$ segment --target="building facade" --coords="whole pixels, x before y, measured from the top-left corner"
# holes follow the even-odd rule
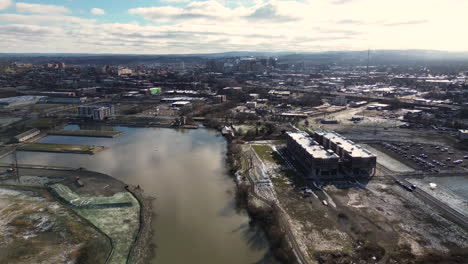
[[[344,171],[354,176],[361,177],[370,176],[375,172],[376,164],[376,156],[364,148],[339,134],[332,131],[316,131],[313,135],[314,140],[315,140],[326,149],[331,150],[339,156],[341,160],[340,164]]]
[[[339,158],[336,154],[331,151],[328,151],[311,138],[306,132],[287,132],[287,148],[294,158],[298,162],[304,167],[308,174],[308,177],[323,180],[330,180],[336,178],[338,174]]]
[[[114,105],[102,106],[88,105],[78,106],[78,112],[80,117],[93,119],[94,120],[103,120],[106,118],[115,114]]]

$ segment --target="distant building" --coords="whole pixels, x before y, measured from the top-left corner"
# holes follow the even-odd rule
[[[86,102],[87,98],[85,97],[47,97],[43,99],[44,102],[52,104],[81,104]]]
[[[223,103],[227,101],[226,95],[217,95],[213,97],[213,102],[216,103]]]
[[[270,90],[268,93],[270,97],[270,98],[275,99],[288,99],[291,93],[290,91],[284,91],[274,90]]]
[[[178,101],[174,102],[170,105],[173,107],[181,108],[182,107],[191,107],[191,105],[192,105],[190,101]]]
[[[152,95],[161,94],[162,92],[162,88],[160,87],[154,87],[150,88],[140,89],[140,92],[145,95]]]
[[[41,131],[35,128],[34,128],[30,130],[29,130],[18,135],[14,137],[16,141],[20,143],[23,142],[24,142],[39,135]]]
[[[77,88],[76,91],[79,95],[93,95],[97,93],[97,89],[100,89],[100,87],[87,87],[85,88]]]
[[[334,153],[330,150],[327,150],[315,141],[305,132],[287,132],[287,149],[293,156],[307,171],[310,178],[323,179],[323,180],[332,179],[337,176],[339,163],[339,156]]]
[[[252,93],[250,94],[249,95],[249,96],[251,100],[255,100],[259,99],[260,94],[259,96],[259,94]]]
[[[350,173],[355,176],[368,176],[372,174],[375,170],[376,166],[376,156],[364,148],[339,134],[335,132],[331,131],[325,132],[314,132],[314,139],[325,148],[332,151],[338,155],[341,159],[342,167]]]
[[[352,102],[350,103],[350,107],[357,108],[365,105],[366,103],[367,105],[367,101],[358,101],[356,102]]]
[[[334,105],[342,106],[346,106],[347,104],[347,100],[345,96],[343,95],[339,95],[341,96],[337,96],[333,102]]]
[[[94,120],[103,120],[106,118],[115,114],[114,106],[112,105],[104,106],[89,105],[85,106],[79,106],[78,109],[79,117],[90,118]]]
[[[468,130],[464,130],[460,129],[459,131],[458,129],[458,136],[460,140],[468,140]]]
[[[5,108],[12,108],[21,107],[29,105],[35,104],[45,97],[41,96],[18,96],[16,97],[12,97],[4,98],[0,99],[0,109]]]
[[[368,105],[366,109],[369,110],[385,110],[390,108],[390,105],[389,104],[373,103],[375,104]]]
[[[133,72],[134,71],[128,68],[122,67],[124,68],[119,68],[117,72],[118,76],[127,75],[131,75]]]
[[[257,105],[257,103],[253,101],[248,101],[250,102],[246,102],[245,105],[247,108],[251,109],[255,109]]]

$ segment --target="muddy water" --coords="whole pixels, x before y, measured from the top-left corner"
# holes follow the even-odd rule
[[[19,152],[19,163],[56,165],[82,167],[111,175],[132,185],[140,185],[146,193],[156,197],[155,206],[157,216],[154,226],[157,257],[151,263],[166,264],[184,264],[189,263],[212,264],[274,263],[269,256],[268,245],[263,235],[259,230],[249,227],[249,219],[245,214],[236,210],[234,204],[234,185],[231,179],[227,176],[224,159],[226,148],[226,141],[216,132],[204,129],[179,131],[170,129],[146,128],[130,128],[118,127],[114,129],[125,132],[115,139],[56,136],[49,136],[39,141],[45,143],[59,143],[105,145],[109,149],[92,156],[87,155]],[[67,129],[78,129],[70,125]],[[6,157],[3,162],[10,158]]]

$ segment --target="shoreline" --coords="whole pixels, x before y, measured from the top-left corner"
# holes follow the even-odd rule
[[[156,198],[150,197],[145,197],[142,189],[138,187],[133,186],[129,186],[125,189],[131,193],[134,197],[140,204],[140,215],[139,213],[140,223],[138,233],[132,246],[129,252],[127,263],[136,263],[134,264],[142,263],[140,264],[149,263],[151,259],[153,259],[156,253],[156,245],[154,245],[152,241],[154,236],[154,233],[152,229],[152,224],[155,217],[155,214],[152,202]]]
[[[63,205],[76,215],[80,215],[74,210],[79,208],[75,208],[57,197],[48,187],[48,183],[60,183],[70,187],[75,192],[83,197],[91,196],[99,196],[103,195],[109,197],[116,193],[128,192],[137,201],[139,206],[138,219],[134,219],[138,222],[138,227],[133,236],[135,237],[127,253],[125,251],[126,259],[125,263],[148,263],[155,254],[155,247],[152,240],[154,234],[151,224],[155,216],[154,209],[152,205],[153,198],[144,195],[143,190],[130,186],[119,180],[107,174],[82,169],[68,170],[61,170],[42,168],[31,168],[21,170],[27,175],[37,178],[32,180],[30,179],[25,182],[20,183],[16,182],[10,182],[8,178],[0,181],[0,185],[15,188],[35,188],[44,190],[52,196],[55,200]],[[109,238],[113,236],[107,233],[89,220],[81,216],[89,224],[100,233],[104,233]],[[81,181],[85,182],[85,187],[78,188],[75,186],[76,176],[79,176]],[[106,192],[102,193],[100,186],[107,186],[111,187],[106,188]],[[114,251],[113,242],[111,238],[112,251]],[[60,181],[56,181],[58,176]],[[46,178],[46,183],[43,182]],[[87,209],[85,207],[80,209]],[[112,252],[108,255],[111,256]]]
[[[228,148],[226,154],[226,164],[229,174],[232,178],[235,184],[235,203],[240,208],[246,210],[252,224],[257,225],[262,229],[266,237],[273,256],[277,262],[290,264],[300,263],[282,227],[282,220],[278,206],[267,201],[258,196],[255,192],[255,187],[249,176],[246,177],[249,184],[239,181],[241,175],[238,175],[244,171],[238,165],[242,166],[242,164],[235,164],[243,158],[235,157],[240,154],[235,152],[233,149],[238,144],[234,143],[230,140],[227,139]]]
[[[50,131],[47,133],[48,135],[59,136],[67,136],[86,137],[107,138],[114,138],[121,135],[123,133],[119,131],[104,131],[84,130],[57,130],[55,131]]]
[[[59,144],[37,143],[28,143],[17,148],[17,151],[39,152],[60,153],[84,154],[93,155],[98,152],[102,151],[106,148],[103,146],[97,146],[75,145]]]

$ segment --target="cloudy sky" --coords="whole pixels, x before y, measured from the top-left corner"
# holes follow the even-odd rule
[[[291,51],[295,52],[341,50],[387,49],[426,49],[456,51],[468,51],[468,0],[274,0],[201,0],[197,1],[177,0],[0,0],[0,53],[13,52],[84,53],[135,53],[142,54],[205,53],[231,51]]]

